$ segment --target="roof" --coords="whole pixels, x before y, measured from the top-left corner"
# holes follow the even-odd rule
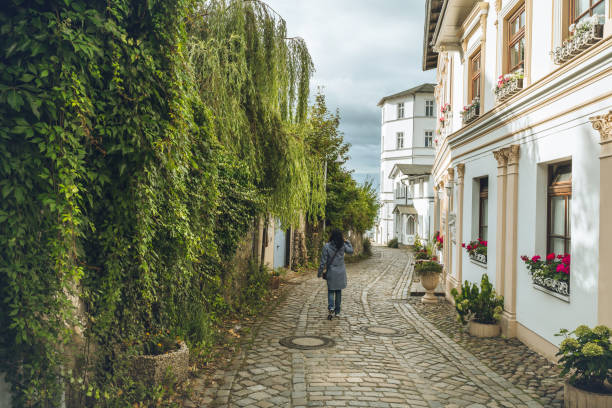
[[[396,164],[393,168],[389,175],[389,178],[394,178],[398,170],[400,172],[404,175],[412,176],[421,175],[427,175],[431,174],[432,169],[432,165],[408,164]]]
[[[438,60],[438,53],[433,50],[432,42],[433,42],[440,16],[443,11],[443,8],[446,9],[447,0],[426,0],[426,6],[425,15],[423,53],[423,72],[435,68],[436,68]]]
[[[382,106],[385,102],[387,100],[402,97],[419,93],[429,93],[434,94],[434,89],[436,84],[426,83],[415,87],[398,93],[383,97],[378,103],[377,106]]]
[[[418,213],[416,209],[413,205],[396,205],[391,213],[396,214],[396,213],[403,214],[416,214]]]

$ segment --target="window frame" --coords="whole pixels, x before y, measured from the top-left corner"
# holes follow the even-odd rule
[[[527,16],[524,1],[506,20],[507,31],[506,42],[506,56],[507,60],[506,73],[511,73],[518,69],[525,67],[525,59],[513,66],[511,66],[512,60],[512,50],[514,46],[524,38],[525,44],[525,50],[527,46],[526,32]],[[518,32],[512,35],[511,31],[512,23],[517,19],[519,19],[523,13],[525,17],[525,24],[520,28]],[[524,49],[524,57],[526,52]]]
[[[605,9],[605,0],[589,0],[589,5],[588,9],[577,17],[575,15],[575,8],[576,0],[569,0],[569,25],[575,24],[588,14],[589,16],[593,16],[593,9],[603,3],[604,5],[604,11]]]
[[[473,52],[469,59],[468,79],[469,83],[468,96],[468,104],[470,104],[474,101],[477,96],[479,99],[482,91],[481,86],[482,60],[482,56],[481,49],[479,46],[478,49]],[[474,69],[474,61],[478,58],[478,70],[475,74]],[[475,81],[478,85],[478,95],[474,95],[474,85]]]
[[[404,102],[401,102],[397,104],[397,112],[396,110],[397,115],[397,119],[403,119],[405,116],[405,109]]]
[[[552,239],[562,239],[564,242],[564,253],[571,253],[571,217],[569,201],[572,199],[572,161],[568,161],[554,164],[548,165],[547,199],[547,219],[546,242],[547,254],[553,252],[551,245]],[[554,197],[564,197],[564,235],[552,234],[552,203]],[[557,169],[569,166],[570,181],[554,183],[554,179]]]
[[[435,132],[428,130],[425,131],[424,142],[424,147],[433,147],[433,133]],[[429,143],[428,145],[428,141],[429,139]]]
[[[484,214],[483,210],[486,204],[487,212],[487,217],[488,215],[488,177],[484,177],[479,180],[479,195],[478,234],[478,238],[484,240],[488,240],[488,219],[485,219]],[[483,234],[483,228],[486,228],[486,234]]]
[[[428,117],[434,117],[435,105],[434,101],[432,100],[426,100],[425,103],[425,116]]]
[[[396,132],[396,150],[403,149],[404,147],[404,132]],[[400,142],[401,140],[401,144],[400,146]],[[400,136],[401,134],[401,138]]]

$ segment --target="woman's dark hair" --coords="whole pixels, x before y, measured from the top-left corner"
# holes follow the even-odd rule
[[[337,249],[341,248],[344,244],[342,232],[338,229],[334,229],[331,233],[329,242],[332,242]]]

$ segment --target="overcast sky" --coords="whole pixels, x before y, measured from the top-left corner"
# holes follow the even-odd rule
[[[313,80],[312,89],[313,95],[318,86],[323,86],[330,110],[340,109],[341,119],[341,129],[345,135],[345,140],[351,144],[349,167],[355,171],[355,178],[360,181],[370,176],[378,185],[380,150],[380,109],[376,106],[381,97],[402,91],[425,82],[434,82],[435,70],[422,72],[422,46],[425,0],[264,0],[286,20],[289,36],[299,36],[305,39],[311,53],[316,70]]]

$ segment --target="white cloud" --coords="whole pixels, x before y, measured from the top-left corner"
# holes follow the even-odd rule
[[[425,82],[434,82],[434,71],[421,72],[422,42],[425,2],[421,0],[265,0],[268,4],[286,20],[289,36],[302,36],[308,45],[316,70],[312,83],[314,92],[317,86],[323,86],[330,110],[340,109],[342,130],[345,134],[345,140],[352,144],[348,166],[362,179],[367,175],[378,181],[380,150],[380,111],[376,105],[381,97],[401,91]]]

